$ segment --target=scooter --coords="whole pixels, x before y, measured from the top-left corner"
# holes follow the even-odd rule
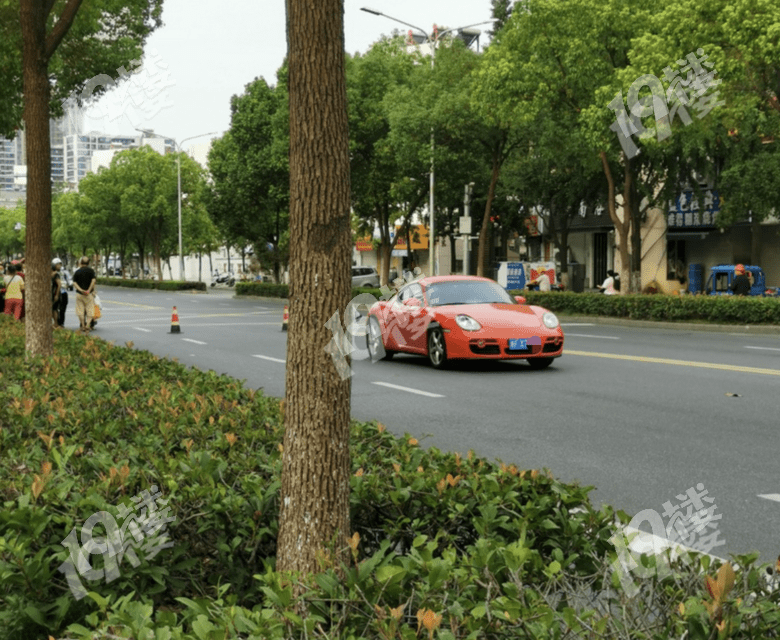
[[[218,284],[226,284],[230,287],[233,287],[235,284],[235,277],[233,273],[222,273],[224,274],[215,273],[212,279],[211,286],[214,287]]]

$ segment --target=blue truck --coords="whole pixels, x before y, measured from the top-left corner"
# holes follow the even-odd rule
[[[730,287],[735,277],[735,265],[720,264],[711,268],[711,272],[704,289],[704,293],[711,295],[733,295],[730,289]],[[752,284],[749,295],[752,296],[780,296],[780,287],[770,288],[766,287],[766,277],[761,267],[752,265],[745,265],[745,272],[752,274],[751,280]]]

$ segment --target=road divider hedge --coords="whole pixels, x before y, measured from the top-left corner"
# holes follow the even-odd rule
[[[655,321],[684,321],[747,325],[770,324],[780,325],[780,297],[751,297],[692,295],[681,296],[658,294],[648,295],[642,294],[606,295],[597,293],[512,291],[511,295],[524,295],[528,304],[538,305],[563,315],[587,315]]]
[[[198,281],[163,281],[139,279],[110,278],[100,277],[96,279],[98,285],[145,289],[152,289],[170,291],[192,290],[203,291],[207,290],[206,283]]]

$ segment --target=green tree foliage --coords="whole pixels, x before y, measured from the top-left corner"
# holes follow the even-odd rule
[[[109,167],[87,176],[80,184],[80,192],[63,194],[54,200],[54,243],[59,250],[79,255],[98,250],[105,255],[117,253],[122,264],[127,264],[125,256],[133,251],[142,257],[151,252],[160,276],[162,262],[178,251],[178,195],[176,153],[163,156],[147,146],[140,149],[130,149],[116,154]],[[183,237],[187,239],[186,251],[192,252],[211,249],[216,242],[216,230],[206,214],[204,201],[205,177],[203,169],[186,154],[178,154],[181,160]]]
[[[652,17],[653,30],[635,41],[632,61],[657,70],[700,49],[720,83],[716,88],[723,105],[678,133],[689,141],[686,145],[689,157],[698,154],[700,167],[716,184],[721,196],[722,209],[718,219],[718,225],[726,226],[740,221],[751,220],[753,241],[751,261],[759,264],[759,223],[778,211],[780,187],[778,139],[780,134],[780,3],[776,0],[752,0],[720,1],[703,5],[688,0],[678,3],[668,3]],[[698,141],[696,148],[690,141]]]
[[[23,253],[25,241],[25,229],[24,227],[19,230],[15,229],[16,224],[25,220],[25,207],[20,201],[15,208],[0,207],[0,256],[4,259],[8,259],[17,254]]]
[[[282,263],[279,245],[282,233],[288,229],[289,193],[289,120],[286,84],[286,68],[279,72],[279,83],[272,87],[261,77],[246,85],[243,95],[231,97],[231,128],[225,135],[214,143],[209,153],[208,163],[213,181],[208,197],[208,211],[228,244],[244,247],[249,244],[254,245],[256,254],[264,253],[267,242],[273,244],[275,254],[271,262],[278,282]]]
[[[49,117],[62,114],[62,102],[75,91],[86,97],[100,95],[111,82],[94,84],[102,76],[113,81],[119,73],[118,69],[141,57],[143,45],[151,32],[161,24],[162,0],[132,0],[125,2],[110,0],[21,0],[17,3],[5,0],[0,3],[0,121],[0,132],[12,136],[25,121],[28,165],[28,177],[26,257],[27,297],[27,351],[32,355],[50,355],[52,350],[52,329],[49,293],[52,217]]]
[[[399,218],[404,217],[407,224],[411,221],[412,214],[423,206],[428,190],[428,174],[430,166],[430,123],[422,136],[417,132],[401,135],[398,131],[407,125],[407,118],[417,122],[427,116],[421,101],[423,94],[416,90],[427,67],[417,55],[407,53],[400,38],[379,40],[365,55],[347,56],[347,84],[350,126],[350,139],[352,206],[355,213],[363,222],[361,229],[370,236],[377,227],[380,235],[380,277],[383,283],[388,281],[391,251],[401,233],[391,241],[390,234]]]

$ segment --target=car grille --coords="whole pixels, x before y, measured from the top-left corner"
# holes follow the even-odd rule
[[[496,340],[471,340],[469,345],[471,352],[477,355],[500,355],[500,348]],[[480,347],[479,342],[484,342],[483,346]]]

